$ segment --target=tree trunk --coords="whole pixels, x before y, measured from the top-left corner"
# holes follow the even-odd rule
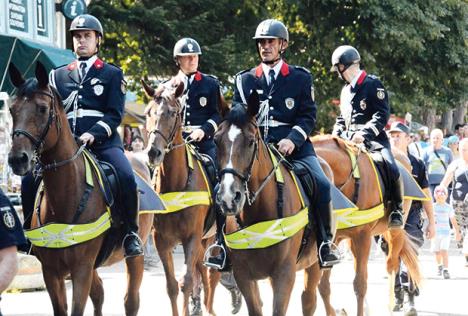
[[[453,122],[453,126],[455,126],[457,124],[463,124],[467,121],[466,118],[467,113],[468,109],[468,101],[465,101],[459,105],[454,109]]]
[[[436,110],[433,108],[428,108],[427,110],[423,112],[423,116],[424,120],[423,121],[427,126],[429,130],[429,134],[436,126]]]
[[[448,133],[452,134],[454,130],[453,127],[453,115],[454,109],[450,109],[442,113],[441,126],[442,131],[443,129],[444,135],[450,134]]]

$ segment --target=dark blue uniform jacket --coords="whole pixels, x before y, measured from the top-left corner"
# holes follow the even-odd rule
[[[271,143],[276,143],[285,138],[290,139],[295,145],[295,150],[289,158],[294,160],[315,154],[312,144],[309,138],[315,126],[316,118],[316,105],[312,97],[313,91],[312,80],[312,76],[309,71],[304,68],[297,66],[291,66],[284,62],[276,79],[272,85],[268,86],[261,64],[255,68],[241,72],[236,75],[236,81],[234,98],[234,102],[240,102],[245,103],[252,91],[255,90],[259,93],[260,101],[264,101],[268,100],[268,116],[269,124],[266,142]],[[260,125],[264,137],[266,128]],[[245,98],[243,101],[240,90],[241,88]],[[238,86],[241,81],[241,87]]]

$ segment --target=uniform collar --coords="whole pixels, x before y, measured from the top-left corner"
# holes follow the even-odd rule
[[[359,74],[354,78],[350,85],[349,84],[352,93],[356,93],[356,92],[360,87],[362,84],[364,80],[367,75],[365,71],[363,70],[361,70]]]
[[[262,63],[256,67],[255,71],[256,77],[260,78],[264,73],[266,78],[270,69],[274,69],[275,73],[275,78],[277,78],[279,71],[284,76],[290,75],[289,74],[289,68],[288,64],[284,61],[280,59],[280,62],[272,68]]]
[[[90,71],[89,70],[91,67],[92,66],[98,70],[103,68],[104,64],[104,62],[95,55],[85,61],[82,61],[76,60],[69,64],[67,68],[68,68],[68,70],[72,71],[78,68],[81,62],[86,62],[86,71]]]

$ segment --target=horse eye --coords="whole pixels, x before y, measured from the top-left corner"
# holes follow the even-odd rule
[[[47,112],[48,108],[48,106],[42,105],[37,105],[37,107],[39,111],[40,114],[45,114]]]
[[[249,142],[249,147],[251,147],[255,144],[255,140],[253,139],[252,138]]]

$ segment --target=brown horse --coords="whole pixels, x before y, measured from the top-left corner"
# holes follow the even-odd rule
[[[357,316],[364,315],[364,302],[367,289],[367,266],[373,236],[383,234],[389,246],[389,252],[387,258],[387,272],[391,275],[389,280],[393,285],[394,275],[399,267],[399,257],[403,260],[409,271],[409,275],[416,284],[420,282],[421,278],[416,252],[413,244],[403,229],[388,229],[388,222],[389,210],[385,209],[383,217],[363,225],[337,230],[336,242],[346,239],[350,240],[350,247],[355,259],[355,265],[356,275],[354,281],[354,288],[357,299]],[[348,149],[356,156],[357,163],[361,176],[356,204],[360,210],[368,210],[378,205],[382,202],[379,190],[379,186],[369,156],[360,151],[357,147],[349,147],[344,140],[328,135],[314,136],[312,140],[318,156],[326,160],[333,171],[335,184],[350,200],[355,196],[356,182],[353,176],[353,168]],[[329,281],[330,270],[325,272],[320,283],[319,290],[325,304],[327,315],[335,315],[335,311],[330,303],[330,285]],[[394,153],[396,159],[402,163],[407,169],[411,170],[410,161],[403,155]],[[405,200],[403,207],[407,215],[411,204],[410,200]],[[393,296],[393,287],[391,287],[391,305]]]
[[[24,80],[20,72],[11,63],[9,69],[12,82],[18,89],[17,95],[10,109],[13,120],[13,142],[9,157],[9,163],[16,175],[24,175],[33,168],[33,162],[37,161],[42,166],[43,174],[44,192],[39,214],[34,213],[31,228],[35,228],[52,223],[74,223],[81,224],[93,222],[106,212],[106,205],[98,184],[89,191],[89,197],[78,220],[73,220],[85,191],[86,181],[84,158],[74,139],[59,95],[56,90],[49,85],[47,72],[42,64],[38,63],[36,69],[36,79]],[[83,315],[87,297],[90,296],[94,306],[94,315],[101,315],[104,295],[102,282],[96,271],[96,262],[107,233],[107,231],[90,240],[63,248],[33,247],[33,251],[42,264],[43,274],[47,289],[53,305],[54,315],[67,315],[67,304],[65,282],[65,276],[70,275],[73,287],[72,311],[71,315]],[[143,256],[127,259],[128,284],[125,300],[125,310],[127,315],[136,315],[139,307],[139,289],[143,274]],[[151,227],[152,215],[140,216],[140,236],[145,239]],[[118,246],[104,264],[110,264],[123,259],[123,252],[118,241]],[[94,173],[92,181],[96,184],[98,180]]]
[[[234,104],[219,127],[215,137],[218,164],[220,169],[220,186],[216,199],[222,211],[227,216],[226,239],[232,233],[237,233],[238,229],[248,227],[263,237],[255,240],[255,236],[249,240],[253,243],[266,241],[271,235],[267,236],[270,229],[265,233],[256,231],[251,225],[259,224],[263,225],[267,221],[271,221],[285,229],[291,228],[278,222],[302,213],[304,207],[292,176],[283,165],[274,161],[267,146],[262,140],[255,118],[259,109],[258,93],[254,92],[249,97],[247,108],[242,104]],[[228,244],[228,250],[235,278],[248,306],[249,315],[262,315],[262,306],[257,281],[266,278],[270,279],[273,292],[273,315],[285,315],[286,313],[297,270],[305,269],[305,288],[302,294],[303,315],[311,315],[316,308],[316,288],[321,275],[317,261],[315,234],[310,235],[308,243],[301,249],[306,221],[299,225],[296,233],[278,243],[269,244],[263,248],[254,246],[240,249]],[[281,190],[274,178],[278,170],[281,171],[284,183]],[[282,199],[284,207],[279,208],[278,199]],[[272,239],[278,238],[275,234]]]
[[[203,286],[205,291],[204,302],[208,311],[213,314],[212,305],[212,296],[209,292],[207,270],[203,263],[203,253],[206,246],[202,241],[204,233],[204,224],[212,204],[211,189],[200,165],[193,155],[191,159],[182,134],[182,121],[181,117],[182,107],[178,99],[182,94],[185,86],[181,83],[175,88],[167,84],[156,91],[142,81],[146,94],[152,98],[146,109],[146,128],[149,133],[148,152],[150,163],[159,167],[156,186],[156,191],[164,196],[165,193],[176,192],[204,192],[209,195],[208,202],[203,204],[195,203],[173,212],[162,214],[156,214],[154,218],[154,236],[155,244],[164,267],[166,277],[168,294],[171,302],[173,315],[179,315],[177,304],[177,299],[179,287],[183,294],[183,315],[188,315],[188,301],[193,289],[195,268],[200,272]],[[175,277],[172,250],[178,243],[182,243],[185,256],[185,273],[179,285]],[[218,280],[220,276],[214,276],[214,283]],[[193,164],[189,168],[189,158]],[[176,198],[175,203],[180,203]]]

